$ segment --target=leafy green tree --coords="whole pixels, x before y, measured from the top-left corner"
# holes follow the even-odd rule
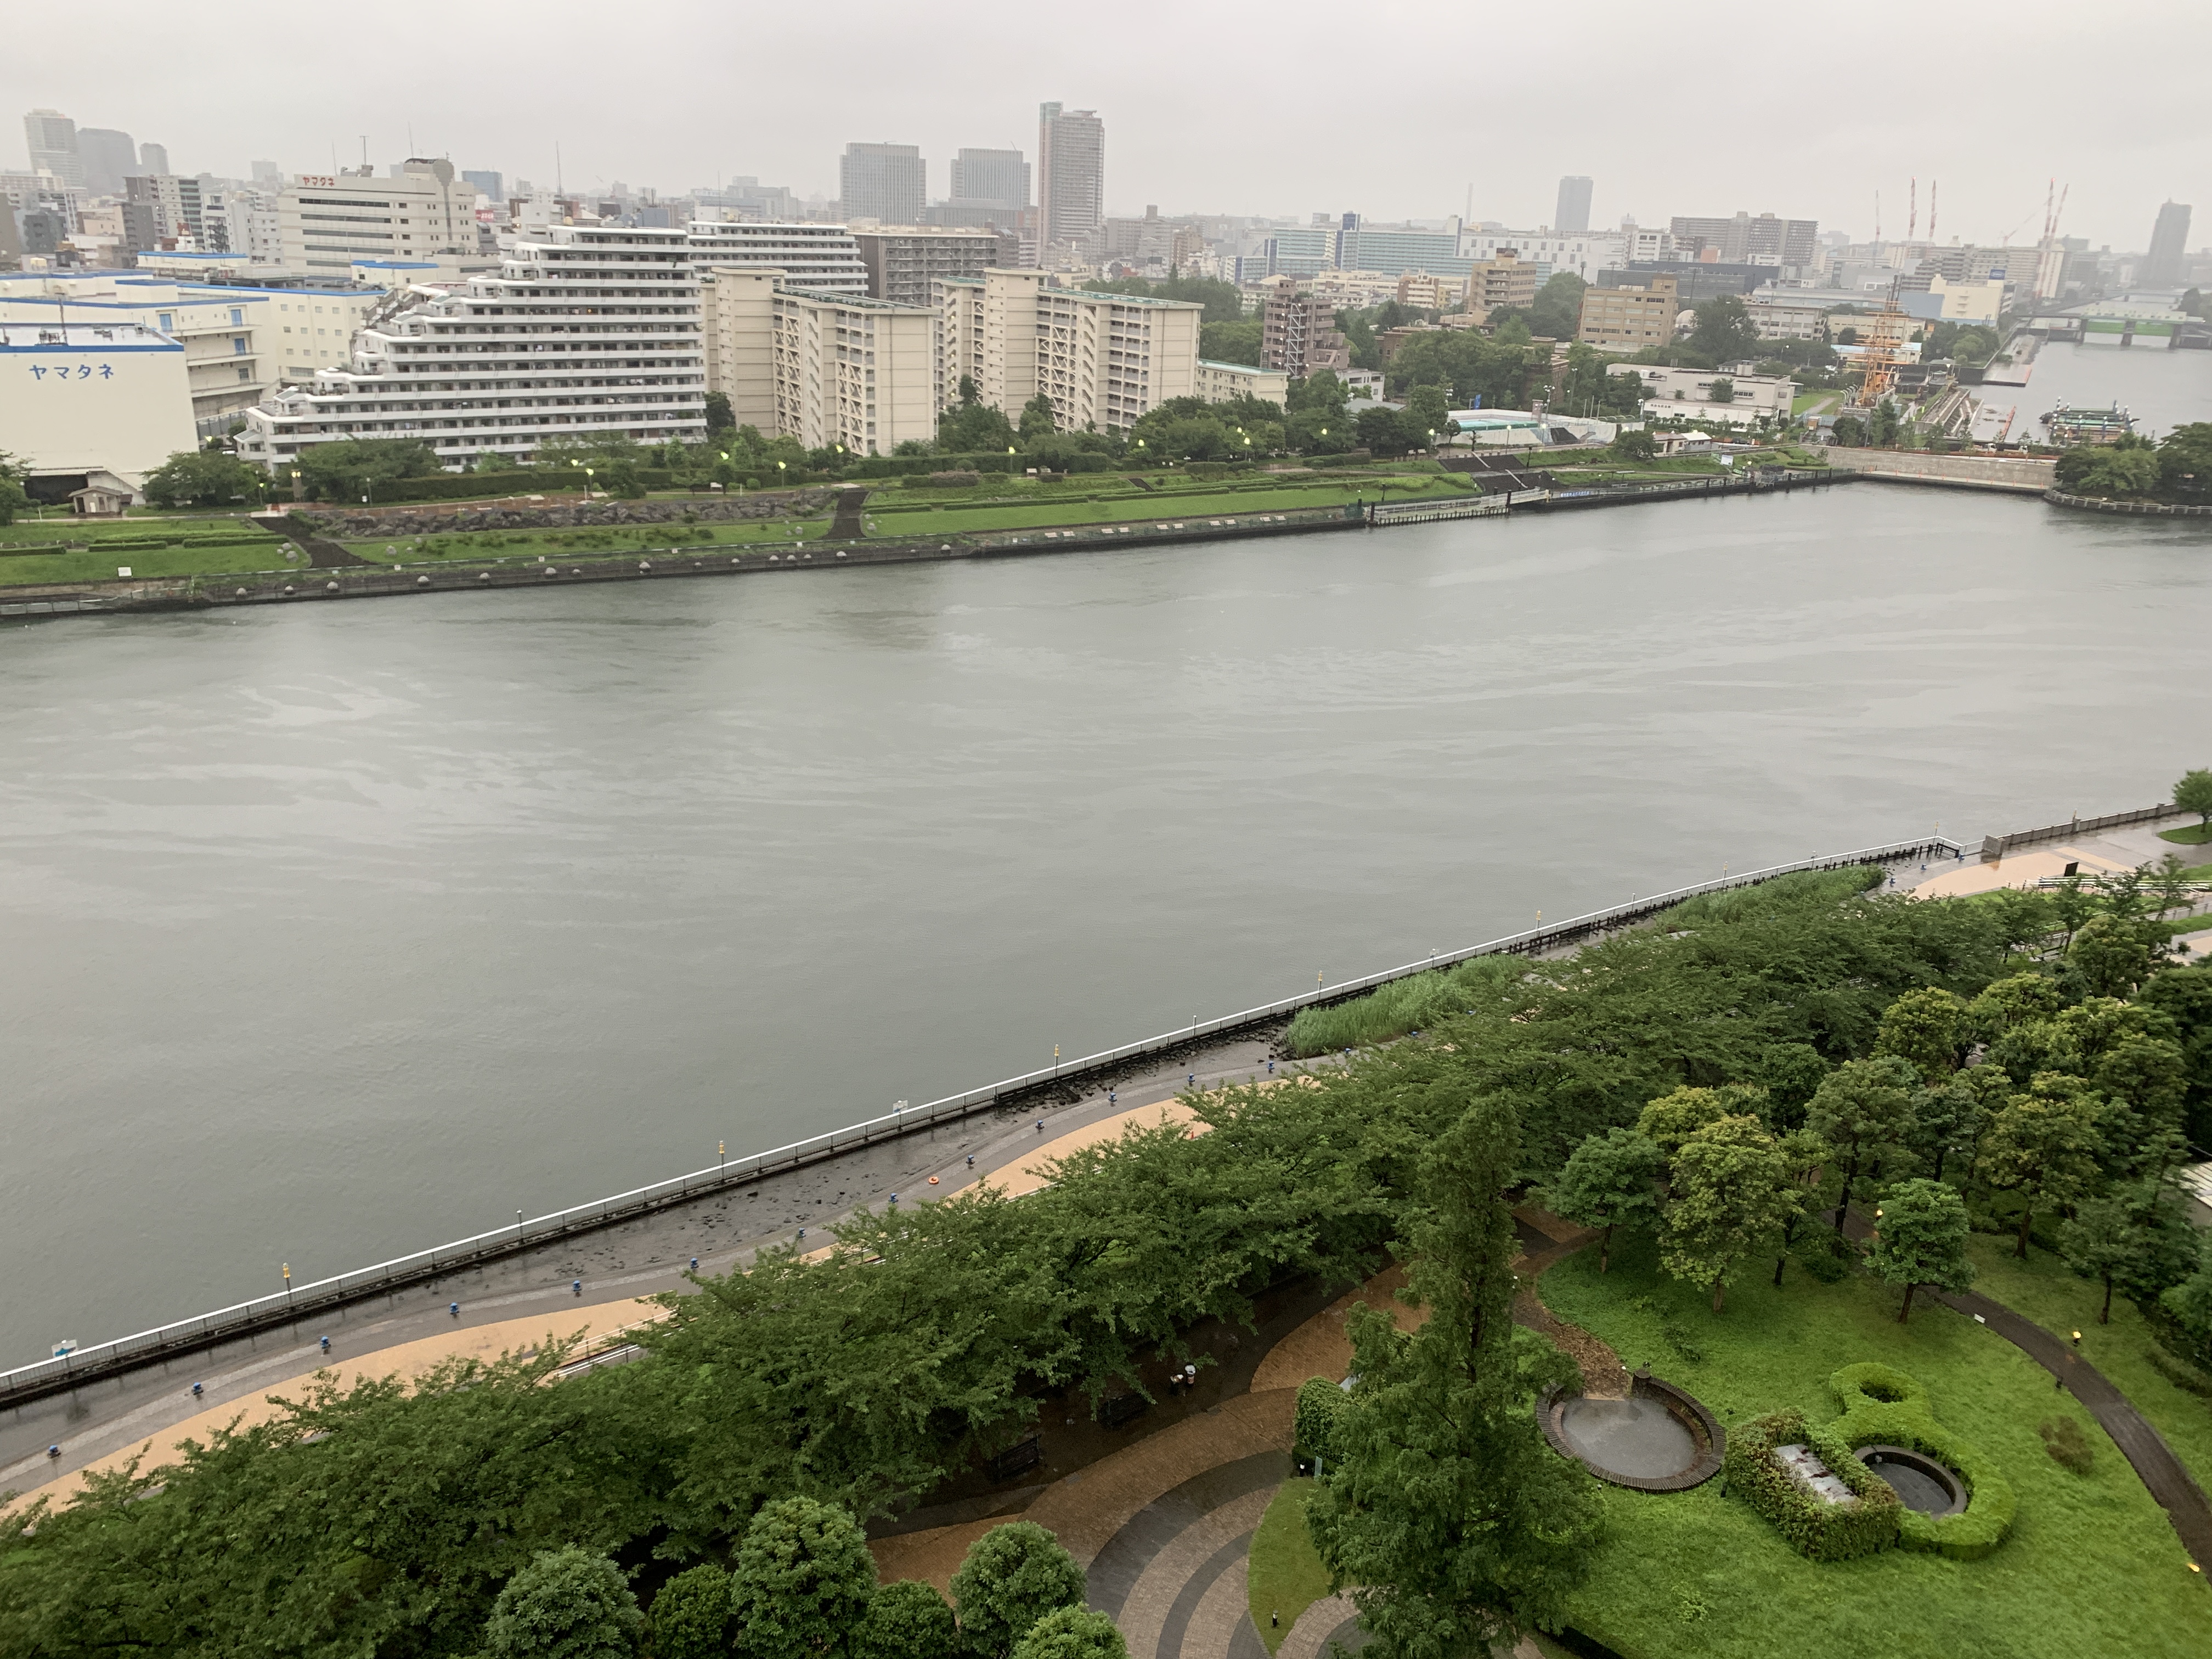
[[[1091,291],[1153,297],[1202,306],[1202,323],[1236,322],[1243,313],[1243,295],[1234,283],[1221,279],[1171,275],[1164,280],[1152,281],[1139,277],[1118,278],[1094,285]]]
[[[932,1585],[911,1580],[902,1580],[878,1588],[851,1643],[852,1659],[960,1659],[963,1650],[954,1611]]]
[[[428,445],[418,441],[352,439],[309,446],[295,461],[307,494],[314,500],[330,501],[357,501],[365,494],[374,498],[377,486],[410,477],[427,476],[439,470],[438,458]]]
[[[1012,1650],[1013,1659],[1128,1659],[1125,1639],[1111,1617],[1086,1607],[1070,1606],[1056,1609],[1038,1620]]]
[[[1735,295],[1723,295],[1704,302],[1695,308],[1695,322],[1688,342],[1694,349],[1711,358],[1716,365],[1734,360],[1754,356],[1759,346],[1757,327],[1741,298]]]
[[[939,413],[937,439],[939,447],[948,453],[965,454],[1003,452],[1015,447],[1016,433],[1002,410],[983,402],[980,388],[970,377],[963,376],[957,384],[956,405]]]
[[[846,1510],[805,1498],[787,1498],[765,1504],[746,1528],[731,1579],[731,1615],[739,1629],[738,1647],[748,1659],[817,1659],[818,1656],[840,1654],[866,1614],[876,1589],[876,1570],[861,1528]]]
[[[1934,1180],[1914,1178],[1898,1183],[1883,1194],[1869,1261],[1875,1275],[1905,1291],[1898,1322],[1906,1322],[1916,1290],[1924,1285],[1954,1292],[1968,1289],[1976,1273],[1966,1249],[1970,1227],[1964,1200],[1955,1189]]]
[[[1711,1290],[1714,1313],[1722,1311],[1725,1287],[1747,1257],[1782,1234],[1790,1218],[1802,1208],[1802,1197],[1779,1146],[1755,1116],[1724,1117],[1702,1127],[1681,1143],[1670,1159],[1670,1183],[1660,1238],[1662,1266],[1673,1276]]]
[[[1338,1459],[1308,1510],[1309,1528],[1336,1590],[1350,1587],[1376,1659],[1486,1654],[1533,1627],[1558,1627],[1569,1591],[1581,1580],[1602,1516],[1589,1475],[1577,1464],[1549,1453],[1523,1395],[1511,1337],[1516,1241],[1504,1194],[1519,1162],[1517,1118],[1507,1099],[1484,1094],[1419,1158],[1419,1205],[1408,1222],[1409,1301],[1431,1311],[1419,1330],[1402,1334],[1386,1313],[1357,1308],[1347,1322],[1358,1380],[1330,1436]]]
[[[24,468],[9,452],[0,451],[0,526],[12,524],[16,514],[29,506],[29,497],[23,487]]]
[[[2185,501],[2200,501],[2212,493],[2212,422],[2198,422],[2178,425],[2159,446],[2160,482],[2164,491]]]
[[[596,1659],[635,1653],[646,1621],[621,1571],[604,1556],[575,1547],[539,1553],[501,1590],[485,1628],[485,1650],[495,1659]]]
[[[2207,836],[2212,836],[2212,769],[2194,769],[2184,774],[2172,788],[2172,803],[2182,811],[2197,813],[2200,817],[2200,829]]]
[[[1425,447],[1430,433],[1441,433],[1445,429],[1450,412],[1450,404],[1444,390],[1436,386],[1422,386],[1413,388],[1407,394],[1405,410],[1409,433],[1419,432]]]
[[[1988,985],[1967,1004],[1965,1025],[1970,1036],[1989,1044],[2020,1026],[2048,1019],[2058,1012],[2065,998],[2055,981],[2039,974],[2026,973],[1999,979]]]
[[[1845,1165],[1834,1228],[1840,1234],[1846,1210],[1862,1171],[1903,1139],[1911,1120],[1911,1096],[1899,1078],[1896,1060],[1851,1060],[1837,1068],[1823,1083],[1808,1108],[1808,1127],[1842,1157]]]
[[[1663,1154],[1671,1157],[1689,1137],[1705,1126],[1726,1117],[1755,1109],[1756,1097],[1752,1091],[1732,1085],[1720,1089],[1684,1086],[1649,1103],[1639,1115],[1636,1132],[1650,1139]]]
[[[1039,393],[1030,399],[1024,406],[1018,429],[1018,435],[1021,442],[1027,444],[1054,435],[1058,430],[1055,408],[1051,398],[1046,394]]]
[[[1200,331],[1200,356],[1209,361],[1256,366],[1261,365],[1264,328],[1260,319],[1241,320],[1202,322]]]
[[[1770,1044],[1759,1056],[1756,1079],[1765,1091],[1768,1103],[1766,1116],[1771,1127],[1779,1133],[1801,1124],[1807,1108],[1831,1069],[1816,1048],[1802,1042]]]
[[[1339,422],[1345,418],[1348,394],[1343,382],[1331,371],[1322,369],[1308,377],[1292,380],[1288,383],[1286,412],[1291,415],[1305,414],[1320,415]]]
[[[1954,1076],[1914,1093],[1905,1140],[1916,1155],[1931,1163],[1933,1177],[1941,1181],[1946,1162],[1954,1155],[1970,1154],[1980,1139],[1985,1115],[1980,1093],[1971,1080]]]
[[[1659,1213],[1658,1183],[1666,1160],[1659,1147],[1644,1133],[1617,1127],[1583,1140],[1547,1191],[1547,1204],[1559,1214],[1582,1225],[1601,1228],[1601,1273],[1608,1270],[1610,1242],[1616,1226],[1643,1227],[1655,1224]]]
[[[2114,1287],[2133,1280],[2145,1284],[2153,1296],[2162,1287],[2154,1282],[2162,1276],[2169,1285],[2179,1275],[2172,1273],[2171,1236],[2155,1225],[2154,1208],[2142,1191],[2121,1191],[2083,1200],[2059,1230],[2059,1252],[2069,1267],[2081,1276],[2100,1281],[2104,1291],[2098,1323],[2108,1325]]]
[[[1527,331],[1516,321],[1510,321],[1492,338],[1470,330],[1453,329],[1417,335],[1406,341],[1387,368],[1389,385],[1402,395],[1418,386],[1432,385],[1446,389],[1453,408],[1474,407],[1478,398],[1484,407],[1524,407],[1532,366],[1547,351],[1512,336]]]
[[[1895,446],[1899,441],[1903,428],[1902,416],[1893,398],[1885,397],[1869,416],[1867,428],[1868,442],[1871,447],[1887,447]]]
[[[258,503],[266,494],[268,476],[259,468],[234,457],[210,451],[173,453],[162,465],[146,476],[143,492],[155,505],[219,507],[237,503]]]
[[[1900,997],[1885,1012],[1876,1039],[1875,1054],[1899,1057],[1915,1067],[1931,1087],[1938,1084],[1957,1068],[1966,1048],[1966,1003],[1954,993],[1931,986]]]
[[[1707,400],[1714,404],[1727,404],[1735,401],[1736,389],[1733,380],[1726,377],[1717,377],[1706,385]]]
[[[2045,1073],[2037,1077],[2029,1092],[2016,1094],[1992,1119],[1984,1141],[1979,1166],[1983,1178],[1996,1189],[2015,1192],[2024,1201],[2014,1255],[2024,1261],[2035,1211],[2075,1202],[2086,1195],[2096,1176],[2096,1155],[2101,1145],[2096,1125],[2098,1101],[2078,1079]]]
[[[665,1583],[654,1598],[649,1611],[653,1659],[726,1659],[730,1653],[731,1574],[717,1566],[701,1564],[676,1575]]]
[[[710,441],[721,433],[733,429],[736,424],[732,406],[726,392],[709,391],[703,400],[707,431]]]
[[[2080,975],[2084,988],[2090,995],[2123,998],[2131,994],[2152,971],[2153,952],[2149,936],[2142,925],[2112,916],[2095,916],[2085,922],[2075,936],[2068,952],[2069,962]]]
[[[1583,301],[1587,285],[1582,278],[1571,272],[1559,271],[1547,278],[1528,309],[1528,324],[1534,334],[1555,340],[1571,340],[1578,331]]]
[[[2148,447],[2084,445],[2068,450],[2060,456],[2053,474],[2058,488],[2079,495],[2111,498],[2128,498],[2148,495],[2155,490],[2160,480],[2160,458]]]
[[[1051,1532],[1030,1522],[1012,1522],[991,1529],[972,1545],[950,1583],[962,1633],[969,1647],[987,1659],[1010,1654],[1041,1620],[1057,1610],[1082,1607],[1087,1591],[1084,1571]]]
[[[2212,1233],[2207,1233],[2200,1241],[2195,1271],[2164,1291],[2158,1300],[2160,1307],[2191,1346],[2193,1356],[2200,1364],[2212,1363]]]
[[[1844,415],[1838,417],[1832,424],[1832,434],[1834,443],[1841,447],[1861,447],[1868,446],[1870,440],[1866,422],[1856,415]]]

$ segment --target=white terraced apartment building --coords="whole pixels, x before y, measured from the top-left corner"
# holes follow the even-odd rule
[[[751,266],[779,271],[781,286],[789,290],[868,297],[870,291],[867,269],[856,239],[844,225],[807,223],[727,222],[694,220],[689,227],[694,261],[702,270],[717,266]]]
[[[502,258],[499,276],[398,291],[355,338],[350,366],[321,371],[308,386],[289,389],[248,412],[239,453],[280,475],[294,458],[313,444],[349,439],[414,439],[431,444],[447,467],[467,465],[488,452],[507,459],[527,460],[549,437],[617,437],[647,442],[704,440],[705,373],[698,276],[686,234],[682,230],[561,226],[528,228]]]

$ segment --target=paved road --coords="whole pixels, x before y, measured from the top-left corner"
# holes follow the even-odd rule
[[[514,1319],[543,1308],[554,1328],[566,1310],[679,1289],[695,1257],[702,1272],[720,1273],[748,1262],[759,1249],[823,1230],[860,1206],[879,1207],[893,1191],[905,1194],[937,1174],[945,1195],[989,1173],[1021,1169],[1034,1146],[1130,1108],[1171,1097],[1194,1070],[1202,1086],[1265,1075],[1269,1042],[1249,1037],[1207,1048],[1198,1058],[1146,1068],[1115,1082],[1115,1100],[1103,1083],[1063,1103],[988,1111],[604,1230],[569,1238],[199,1352],[178,1357],[65,1394],[0,1411],[0,1490],[27,1488],[82,1466],[216,1404],[257,1397],[275,1382],[313,1368],[322,1337],[331,1338],[333,1357],[357,1356],[443,1331]],[[58,1460],[43,1455],[50,1443],[62,1447]]]

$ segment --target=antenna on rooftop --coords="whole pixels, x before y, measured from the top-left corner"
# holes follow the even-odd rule
[[[1908,244],[1917,239],[1917,176],[1912,176],[1910,182],[1909,195]]]
[[[1937,200],[1938,181],[1931,178],[1929,240],[1932,244],[1937,240]]]

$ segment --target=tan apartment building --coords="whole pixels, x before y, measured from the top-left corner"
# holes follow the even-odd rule
[[[1521,261],[1516,250],[1507,247],[1490,259],[1473,263],[1467,284],[1463,313],[1477,318],[1476,326],[1486,322],[1491,313],[1500,307],[1525,308],[1532,305],[1540,283],[1534,263]]]
[[[904,441],[928,441],[936,434],[936,316],[929,308],[894,305],[860,296],[783,289],[776,270],[755,266],[714,266],[703,273],[701,290],[708,389],[727,396],[735,421],[773,435],[790,435],[811,449],[841,445],[855,454],[888,453]]]
[[[1126,428],[1162,401],[1195,395],[1201,307],[1187,302],[1051,288],[1042,270],[992,269],[982,274],[980,305],[969,282],[944,282],[937,330],[942,356],[938,379],[949,402],[963,373],[976,380],[984,400],[1016,419],[1030,399],[1040,393],[1050,398],[1060,430]]]
[[[1672,342],[1678,310],[1677,278],[1655,276],[1645,288],[1589,288],[1583,295],[1577,340],[1605,350],[1631,352]]]
[[[1323,369],[1337,370],[1351,367],[1348,342],[1334,327],[1334,313],[1326,297],[1301,289],[1295,278],[1280,275],[1265,281],[1261,311],[1262,327],[1262,364],[1294,378],[1305,378]]]
[[[1257,398],[1286,407],[1290,376],[1284,371],[1247,365],[1200,360],[1196,366],[1196,396],[1216,403],[1243,397]]]

